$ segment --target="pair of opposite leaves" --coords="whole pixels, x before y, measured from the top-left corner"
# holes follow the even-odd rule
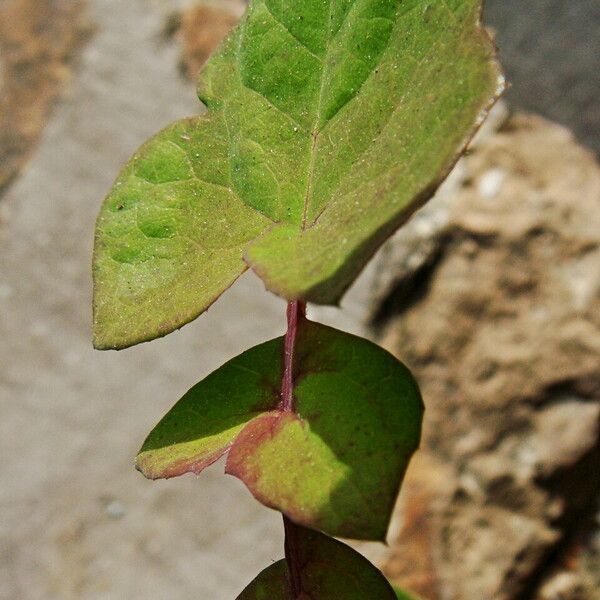
[[[197,317],[250,266],[263,279],[267,288],[286,298],[335,304],[379,245],[436,190],[503,87],[490,40],[480,26],[481,0],[252,0],[246,16],[205,67],[200,79],[200,97],[209,108],[205,116],[177,122],[144,145],[127,165],[104,204],[97,225],[94,265],[95,292],[94,303],[95,346],[102,349],[122,348],[167,334]],[[259,499],[306,525],[340,536],[382,540],[403,470],[418,441],[421,405],[415,385],[405,368],[372,344],[305,321],[299,332],[295,415],[276,411],[280,378],[272,366],[282,362],[282,340],[274,340],[236,358],[190,391],[150,435],[138,458],[138,467],[152,478],[199,470],[229,450],[228,470],[242,478]]]
[[[296,524],[296,558],[304,596],[292,594],[285,560],[269,567],[240,595],[239,600],[277,599],[328,600],[396,599],[395,593],[380,572],[352,549],[314,530],[336,536],[383,541],[406,467],[419,442],[423,408],[418,388],[408,369],[387,352],[368,341],[301,318],[297,326],[293,360],[294,412],[282,411],[280,390],[284,369],[284,337],[278,338],[250,349],[230,361],[192,388],[157,425],[145,442],[136,460],[137,467],[149,478],[169,478],[189,472],[198,473],[228,452],[226,471],[242,480],[260,502],[282,512]]]

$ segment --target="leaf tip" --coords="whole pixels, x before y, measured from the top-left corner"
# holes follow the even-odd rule
[[[153,476],[152,472],[148,468],[146,462],[141,454],[138,454],[135,459],[134,463],[135,469],[139,472],[146,478],[150,480],[155,480],[158,478]]]
[[[213,464],[221,458],[230,449],[228,445],[214,452],[188,458],[171,459],[159,456],[153,451],[141,451],[137,456],[135,460],[135,468],[145,477],[150,480],[169,479],[190,473],[198,475],[205,469]]]
[[[93,348],[96,350],[100,351],[117,350],[121,349],[120,347],[113,342],[113,343],[106,339],[100,334],[94,333],[92,340]]]

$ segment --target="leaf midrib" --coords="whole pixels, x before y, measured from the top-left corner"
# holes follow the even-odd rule
[[[329,12],[327,20],[327,36],[324,47],[324,58],[322,62],[321,78],[319,94],[315,114],[315,120],[310,133],[312,139],[311,143],[306,192],[304,197],[303,210],[301,225],[303,232],[306,228],[306,224],[309,202],[313,192],[314,170],[316,158],[316,148],[320,132],[318,129],[322,107],[325,84],[325,75],[328,56],[330,52],[333,8],[335,0],[330,0],[329,5]],[[344,20],[350,12],[351,7],[346,14]],[[343,21],[340,28],[340,30],[343,25]]]
[[[320,126],[326,83],[325,75],[327,70],[328,60],[332,42],[341,31],[356,5],[356,0],[351,4],[334,34],[332,26],[333,9],[335,0],[330,0],[329,7],[327,36],[324,47],[322,60],[292,33],[270,9],[267,0],[263,0],[263,5],[269,14],[292,38],[312,55],[318,59],[321,65],[320,86],[313,125],[308,132],[311,138],[306,188],[303,201],[301,222],[299,226],[301,231],[305,231],[308,226],[308,215],[310,203],[314,193],[315,168],[317,155],[317,147],[320,137],[323,132],[343,110],[355,100],[358,94],[356,94],[330,118]],[[267,97],[258,90],[248,86],[241,79],[241,84],[253,92],[258,94],[275,109],[297,124],[302,129],[307,130],[296,121],[294,117],[277,106]],[[236,55],[238,66],[241,62],[240,54],[246,35],[246,19],[240,24],[241,30]],[[311,222],[311,226],[325,212],[330,201],[340,187],[341,183],[332,192],[315,219]],[[275,225],[283,224],[286,222],[275,219],[256,209],[254,209]],[[391,120],[401,106],[401,101],[396,108],[391,111],[387,121]],[[394,21],[394,29],[398,24],[398,17],[406,14],[396,11]],[[443,6],[454,18],[454,14],[444,0]],[[245,204],[231,185],[230,190],[239,200]],[[377,137],[378,139],[389,123],[385,123]],[[229,123],[225,119],[228,135],[230,141]],[[419,6],[412,6],[406,13],[416,10]],[[377,65],[386,53],[383,51]],[[367,153],[370,144],[361,154]],[[370,74],[377,68],[375,65]],[[409,92],[407,88],[405,95]]]
[[[316,156],[316,149],[319,137],[326,125],[330,123],[332,119],[328,119],[327,123],[319,130],[319,125],[323,103],[324,92],[326,83],[325,76],[328,55],[331,48],[331,42],[342,29],[345,23],[356,4],[356,0],[352,4],[344,16],[335,34],[332,36],[332,21],[334,0],[329,0],[329,13],[327,19],[327,36],[324,47],[323,59],[319,58],[286,27],[277,16],[273,14],[268,5],[267,0],[263,0],[263,5],[265,9],[280,26],[295,40],[312,55],[318,59],[321,65],[320,87],[315,114],[315,119],[309,133],[312,139],[309,154],[309,161],[306,190],[304,197],[300,227],[302,231],[306,230],[309,202],[312,196],[314,187],[314,176]],[[236,59],[239,68],[241,61],[240,55],[246,34],[246,17],[240,24],[240,33],[236,51]],[[291,115],[277,107],[271,100],[259,91],[253,88],[247,88],[258,94],[270,105],[300,126]],[[229,141],[231,146],[231,136],[227,119],[224,119]],[[255,209],[261,214],[269,219],[275,225],[282,223]],[[245,203],[231,186],[230,190],[241,202]],[[241,78],[241,85],[248,87]],[[356,97],[355,95],[348,104]]]

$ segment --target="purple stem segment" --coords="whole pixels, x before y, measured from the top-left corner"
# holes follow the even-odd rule
[[[306,304],[299,301],[290,301],[287,307],[287,320],[288,326],[285,338],[284,347],[284,370],[281,388],[281,396],[280,409],[285,412],[294,412],[293,375],[295,347],[299,324],[305,318]]]
[[[284,366],[281,392],[280,411],[294,413],[294,356],[299,324],[305,319],[306,309],[306,304],[299,301],[290,301],[287,307],[287,322],[288,326],[284,344]],[[283,514],[285,537],[285,556],[290,576],[291,587],[294,598],[301,598],[303,592],[302,587],[301,566],[297,535],[297,526]]]
[[[292,593],[294,598],[300,599],[303,593],[302,576],[302,566],[299,553],[297,534],[297,526],[284,515],[283,517],[285,536],[284,548],[285,550],[285,556],[290,576],[290,584]]]

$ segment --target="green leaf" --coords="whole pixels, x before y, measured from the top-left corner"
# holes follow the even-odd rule
[[[241,257],[242,248],[266,227],[267,219],[239,202],[226,185],[226,168],[219,163],[217,134],[205,117],[180,122],[168,128],[140,149],[118,179],[103,207],[97,223],[94,264],[94,345],[99,349],[120,348],[167,334],[198,316],[247,269]],[[211,161],[211,174],[203,174],[204,167],[197,164],[196,155]]]
[[[396,586],[392,586],[396,595],[397,599],[398,600],[420,600],[415,596],[410,594],[402,590]]]
[[[237,600],[395,600],[396,596],[392,588],[383,575],[361,555],[345,544],[316,532],[297,527],[297,561],[301,565],[300,576],[303,594],[299,598],[292,594],[289,571],[285,560],[278,561],[266,569],[238,596]]]
[[[435,192],[503,86],[490,39],[479,24],[482,0],[252,0],[246,16],[208,63],[200,78],[200,97],[208,107],[208,116],[177,122],[142,147],[127,166],[105,202],[98,220],[94,264],[95,288],[95,345],[99,348],[121,348],[168,333],[198,316],[249,266],[263,278],[268,288],[286,298],[335,304],[379,245]]]
[[[149,478],[173,477],[188,472],[198,473],[228,451],[226,471],[241,479],[260,502],[284,513],[297,523],[347,538],[384,540],[400,484],[410,458],[419,444],[422,415],[422,404],[417,385],[407,369],[391,355],[371,342],[304,319],[299,325],[294,360],[294,389],[296,414],[279,410],[282,373],[283,337],[251,349],[226,364],[188,392],[157,426],[145,442],[137,459],[137,467]]]
[[[230,448],[239,434],[252,419],[276,409],[279,402],[279,390],[281,379],[283,348],[283,338],[279,338],[250,349],[227,363],[189,390],[158,424],[145,441],[136,460],[136,467],[149,479],[169,478],[191,472],[198,473],[224,455]]]

